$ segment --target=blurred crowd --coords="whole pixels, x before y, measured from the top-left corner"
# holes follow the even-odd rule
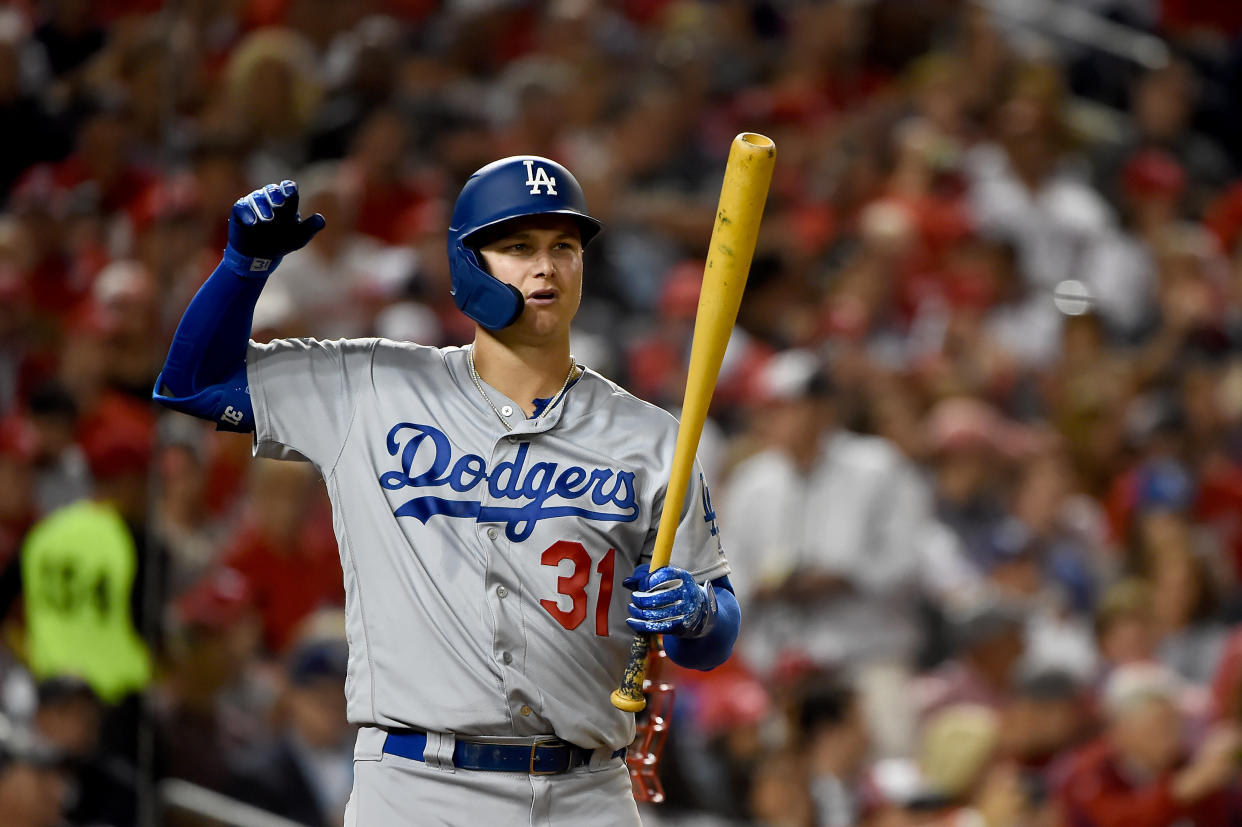
[[[1242,5],[1208,0],[835,0],[354,0],[12,0],[0,10],[0,663],[0,823],[13,826],[199,824],[164,781],[178,778],[307,825],[339,824],[351,781],[351,732],[344,719],[343,588],[324,490],[308,465],[250,459],[250,441],[154,408],[149,394],[181,311],[221,255],[230,203],[259,184],[293,177],[328,228],[280,267],[256,309],[253,337],[378,335],[436,345],[465,343],[473,330],[449,298],[444,236],[451,201],[471,171],[506,154],[547,154],[575,171],[606,231],[589,247],[574,355],[642,397],[672,409],[679,404],[707,240],[730,138],[744,129],[772,136],[780,152],[749,286],[700,451],[745,617],[734,659],[711,674],[676,672],[675,724],[661,764],[667,802],[643,813],[652,825],[1140,827],[1242,824],[1242,178]],[[1119,24],[1150,48],[1125,51],[1051,24],[1065,5]]]

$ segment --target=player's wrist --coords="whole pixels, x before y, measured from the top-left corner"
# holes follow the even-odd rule
[[[223,261],[227,267],[239,277],[250,279],[265,279],[279,264],[284,256],[270,257],[266,256],[248,255],[239,251],[231,242],[224,248]]]
[[[708,636],[714,630],[718,614],[718,607],[716,593],[711,581],[701,585],[695,584],[702,597],[701,608],[692,624],[687,625],[681,637],[689,639],[695,639]]]
[[[271,184],[256,190],[236,201],[230,212],[225,260],[237,274],[247,278],[264,277],[276,267],[284,256],[305,246],[326,225],[323,216],[316,213],[303,221],[298,211],[299,195],[294,181],[286,180],[278,184]]]

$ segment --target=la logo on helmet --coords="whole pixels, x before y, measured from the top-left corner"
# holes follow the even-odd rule
[[[556,195],[556,179],[549,176],[545,168],[541,166],[537,169],[534,168],[534,161],[529,159],[522,161],[527,170],[526,186],[530,187],[530,194],[535,195],[539,194],[541,187],[546,187],[546,195]]]

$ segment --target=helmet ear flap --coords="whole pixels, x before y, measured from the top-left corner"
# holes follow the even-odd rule
[[[452,293],[456,306],[485,329],[498,330],[513,324],[522,313],[525,303],[522,293],[514,287],[495,278],[483,268],[473,250],[458,241],[454,250],[455,265],[452,269]],[[464,271],[469,273],[469,279],[460,279],[458,274]]]

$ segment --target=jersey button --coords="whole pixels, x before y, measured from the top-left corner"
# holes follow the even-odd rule
[[[511,653],[507,651],[502,654],[502,658],[503,662],[507,665],[511,664],[513,660]]]
[[[524,717],[529,717],[533,712],[532,708],[528,705],[524,705],[519,710],[520,714]]]
[[[506,597],[508,593],[507,587],[500,585],[496,587],[496,593],[498,597],[502,599]]]
[[[494,528],[488,528],[487,535],[490,540],[496,540],[498,536],[498,531]]]
[[[513,409],[510,405],[506,405],[501,408],[501,412],[503,416],[507,417],[513,415]]]

